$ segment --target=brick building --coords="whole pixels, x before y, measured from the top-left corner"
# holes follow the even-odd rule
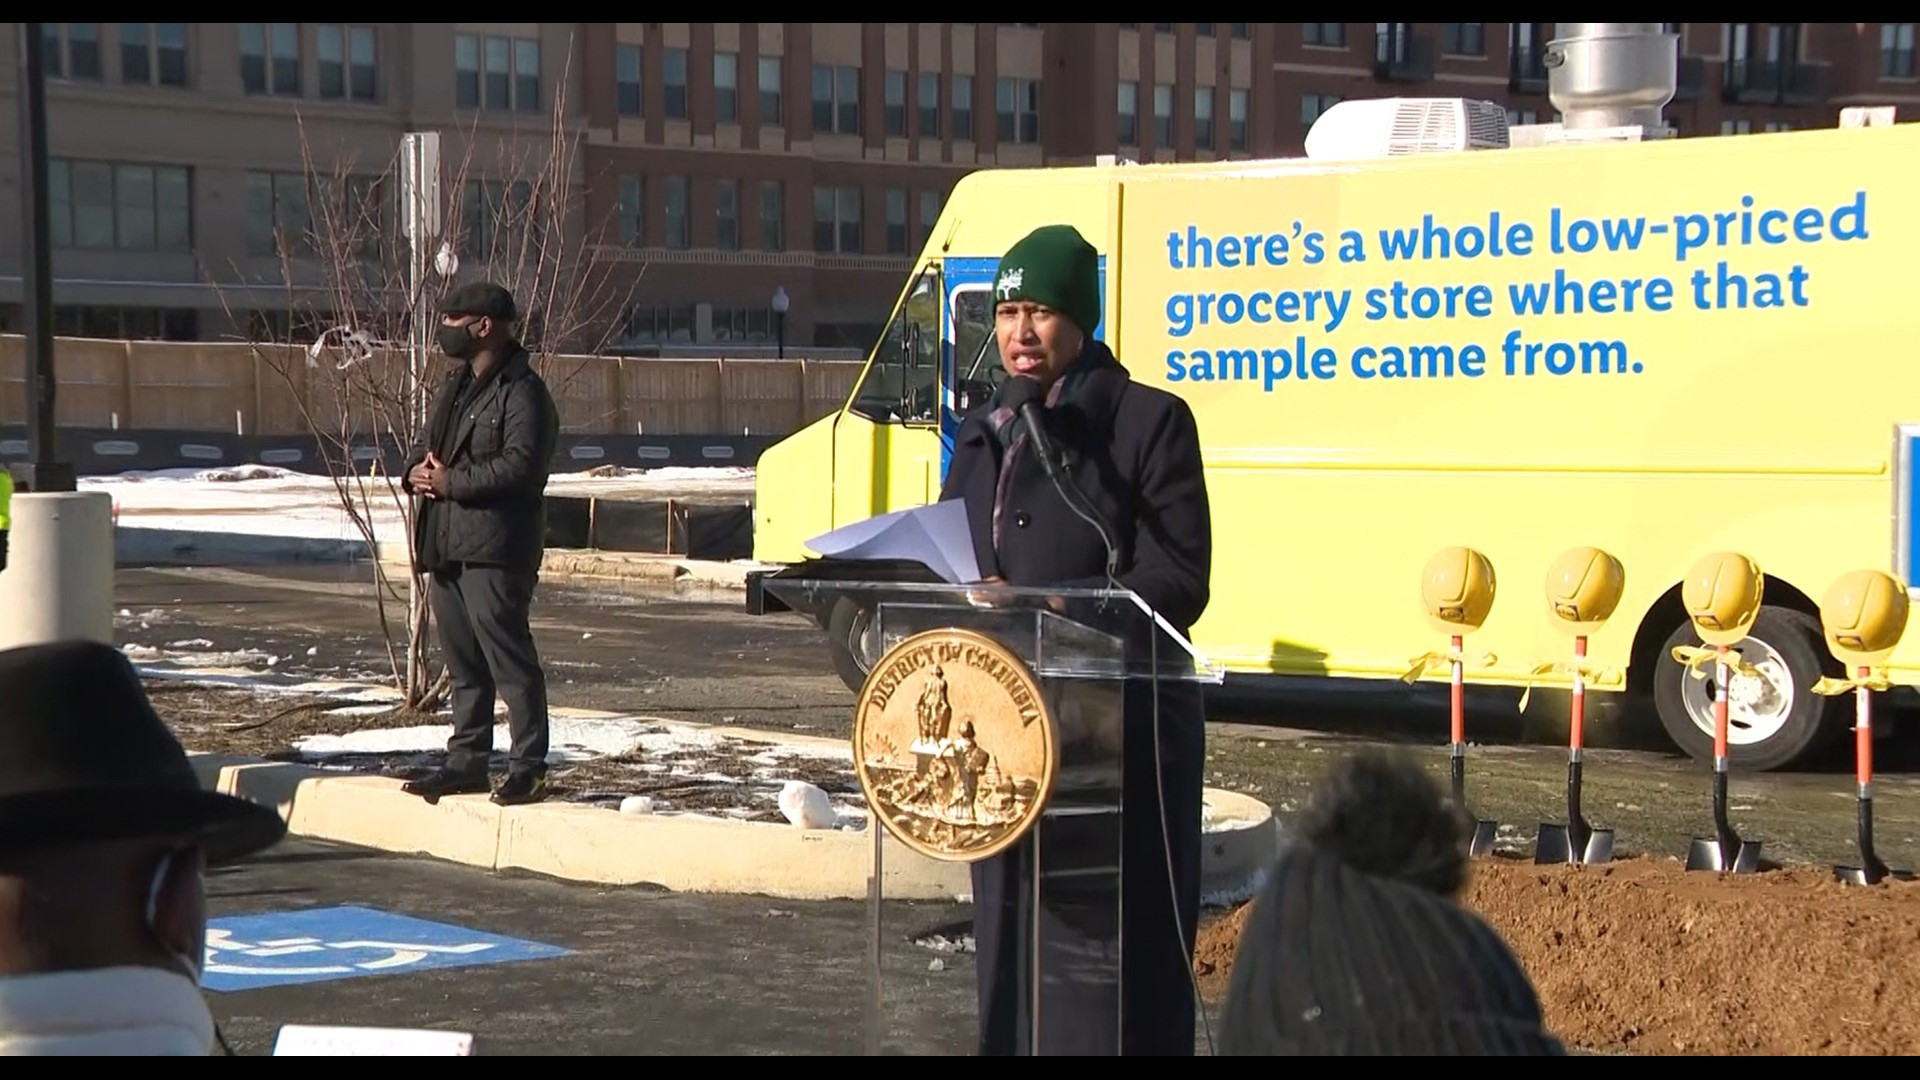
[[[565,226],[617,285],[625,312],[610,312],[603,337],[637,347],[757,350],[770,343],[775,289],[789,296],[788,342],[864,349],[878,332],[948,191],[970,169],[1082,163],[1111,152],[1146,162],[1297,155],[1307,126],[1337,99],[1391,96],[1470,96],[1503,102],[1517,123],[1552,121],[1541,55],[1553,24],[1176,24],[530,23],[524,24],[46,24],[58,330],[97,336],[200,338],[309,332],[288,310],[323,306],[316,269],[277,241],[314,214],[316,178],[369,180],[387,168],[403,131],[441,130],[449,157],[478,164],[457,193],[461,206],[514,198],[506,149],[550,140],[557,92],[579,150],[574,170],[581,206]],[[1845,104],[1896,104],[1902,121],[1920,118],[1913,24],[1690,24],[1682,25],[1680,90],[1666,114],[1684,137],[1832,125]],[[19,330],[20,244],[17,214],[0,214],[0,329]],[[0,198],[18,201],[14,103],[0,105]],[[0,97],[14,94],[14,24],[6,26]],[[482,244],[476,213],[452,235],[460,249]]]

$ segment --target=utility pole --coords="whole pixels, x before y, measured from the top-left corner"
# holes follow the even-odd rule
[[[77,482],[71,465],[57,461],[53,321],[48,185],[48,162],[43,35],[45,23],[16,23],[21,185],[23,315],[25,319],[27,415],[29,460],[11,467],[18,489],[27,492],[75,492]]]
[[[425,390],[427,358],[433,342],[433,311],[426,298],[430,259],[429,246],[441,231],[440,138],[439,132],[412,132],[402,138],[402,193],[403,225],[408,243],[409,341],[406,387],[409,440],[425,430],[427,405]],[[405,667],[405,701],[414,705],[416,696],[425,693],[432,681],[425,670],[423,637],[428,615],[423,581],[417,568],[409,576],[408,605],[408,642]],[[408,518],[417,528],[423,499],[414,495]]]

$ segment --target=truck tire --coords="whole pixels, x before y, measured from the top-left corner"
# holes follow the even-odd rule
[[[850,691],[858,695],[864,684],[869,670],[862,641],[872,628],[871,613],[849,597],[842,597],[834,603],[828,617],[826,627],[834,669]]]
[[[1760,669],[1767,678],[1758,680],[1735,673],[1730,686],[1729,768],[1738,771],[1774,771],[1798,766],[1830,746],[1851,724],[1851,697],[1835,698],[1812,694],[1812,687],[1822,675],[1843,675],[1842,666],[1828,656],[1818,620],[1793,609],[1764,605],[1747,639],[1737,647],[1747,662]],[[1671,654],[1676,646],[1700,646],[1702,642],[1689,621],[1672,631],[1657,656],[1653,685],[1654,708],[1669,737],[1690,757],[1709,764],[1713,761],[1713,704],[1717,680],[1711,664],[1704,679],[1696,679]]]

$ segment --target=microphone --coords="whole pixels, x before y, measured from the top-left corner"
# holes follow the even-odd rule
[[[1027,376],[1016,376],[1010,380],[1003,403],[1013,408],[1026,427],[1030,440],[1047,476],[1062,500],[1075,515],[1095,530],[1104,546],[1106,555],[1106,574],[1111,588],[1120,589],[1118,579],[1120,554],[1109,527],[1102,521],[1098,512],[1065,473],[1044,428],[1042,409],[1045,392],[1037,381]]]

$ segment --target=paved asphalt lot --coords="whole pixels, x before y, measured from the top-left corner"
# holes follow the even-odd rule
[[[556,704],[676,720],[731,724],[836,737],[849,735],[853,697],[832,673],[823,633],[798,616],[748,617],[736,592],[693,603],[609,582],[548,580],[537,598],[534,626]],[[120,644],[286,675],[379,679],[385,660],[368,567],[122,569],[117,576]],[[1362,692],[1328,694],[1309,687],[1282,697],[1210,699],[1208,783],[1261,797],[1283,815],[1291,811],[1340,745],[1389,737],[1418,746],[1443,770],[1446,721],[1444,684],[1410,690],[1396,681]],[[1501,847],[1530,853],[1536,823],[1564,820],[1566,753],[1553,724],[1554,698],[1544,692],[1527,716],[1544,729],[1527,739],[1512,699],[1486,693],[1468,723],[1471,740],[1470,796],[1480,813],[1501,823]],[[1586,807],[1598,826],[1616,828],[1620,852],[1673,853],[1708,827],[1710,770],[1667,751],[1606,747],[1607,726],[1590,722]],[[1735,777],[1732,810],[1736,829],[1766,838],[1771,859],[1815,863],[1852,858],[1854,827],[1850,745],[1822,768],[1799,774]],[[1920,739],[1909,737],[1882,746],[1876,804],[1877,836],[1883,857],[1902,865],[1920,863],[1920,781],[1913,770]],[[389,608],[389,618],[403,619],[404,605]]]
[[[588,886],[290,839],[256,859],[209,873],[210,916],[217,928],[225,918],[351,905],[562,948],[571,955],[434,970],[405,965],[352,979],[207,993],[216,1020],[237,1055],[267,1055],[281,1026],[288,1023],[430,1028],[474,1033],[478,1055],[843,1055],[863,1053],[869,940],[867,906],[860,902],[805,903],[752,897],[679,895],[651,889]],[[894,1053],[970,1054],[974,1031],[972,958],[913,945],[911,934],[967,917],[964,908],[901,904],[888,911],[886,977]],[[327,963],[283,943],[275,956],[243,958],[216,951],[215,960],[267,970]],[[378,953],[348,950],[328,954],[335,965],[378,959]],[[297,931],[275,931],[274,942],[292,942]]]

